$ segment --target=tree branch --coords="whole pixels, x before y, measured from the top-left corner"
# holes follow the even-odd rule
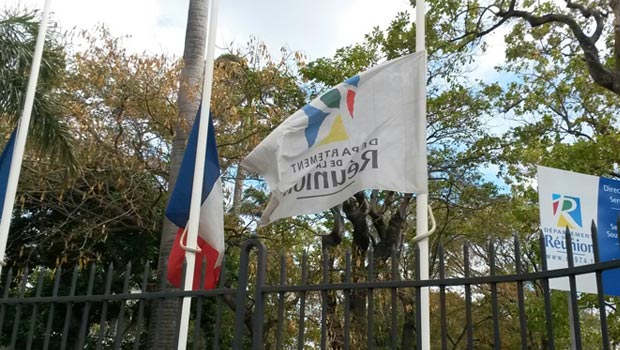
[[[573,9],[577,9],[586,17],[594,16],[596,21],[597,26],[594,34],[590,37],[585,34],[581,27],[573,17],[563,14],[552,13],[541,16],[536,16],[527,11],[517,10],[514,8],[515,0],[512,0],[508,11],[500,10],[497,15],[504,20],[510,18],[520,18],[526,21],[533,27],[537,27],[545,24],[554,23],[558,23],[566,25],[572,32],[580,46],[584,54],[584,59],[588,68],[588,72],[596,84],[617,94],[620,94],[620,80],[618,74],[605,68],[600,59],[598,48],[595,45],[603,30],[603,14],[593,9],[588,9],[581,5],[574,4],[569,0],[567,0],[567,7]]]

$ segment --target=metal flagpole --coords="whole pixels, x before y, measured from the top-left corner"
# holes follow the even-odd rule
[[[188,222],[187,243],[185,246],[195,248],[186,250],[185,254],[186,262],[186,268],[184,290],[191,290],[193,286],[193,282],[195,265],[195,250],[197,247],[197,242],[200,210],[202,197],[202,189],[207,140],[208,124],[213,77],[215,43],[218,11],[219,9],[219,0],[212,0],[209,15],[209,24],[207,40],[205,71],[203,80],[202,99],[201,97],[202,104],[200,117],[195,164]],[[191,301],[191,298],[185,297],[183,301],[177,349],[182,350],[186,349],[188,333]]]
[[[9,174],[0,224],[0,275],[5,265],[5,254],[13,208],[15,200],[16,193],[24,152],[26,140],[30,122],[43,50],[47,27],[51,0],[46,0],[44,4],[44,8],[38,34],[29,78],[26,93],[22,114],[19,122]]]
[[[420,280],[429,280],[429,267],[428,263],[429,259],[428,218],[428,186],[423,193],[417,194],[416,199],[416,236],[422,238],[418,243],[420,253],[419,258]],[[422,350],[430,350],[430,324],[429,287],[421,288],[421,301],[420,299],[421,310],[417,311],[421,313],[421,320],[420,331]],[[420,96],[418,95],[417,114],[423,116],[424,120],[422,130],[416,130],[418,140],[424,144],[422,149],[426,150],[426,65],[421,76],[420,86],[418,89]],[[425,51],[425,0],[416,0],[416,52]],[[428,172],[426,158],[417,167],[422,167],[422,171],[426,179],[428,179]]]

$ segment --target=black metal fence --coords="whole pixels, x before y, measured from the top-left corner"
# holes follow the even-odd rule
[[[462,253],[462,276],[447,278],[443,249],[438,247],[437,279],[419,281],[419,271],[414,268],[406,273],[396,250],[386,262],[374,259],[372,251],[361,254],[346,252],[343,257],[324,251],[314,255],[310,251],[299,258],[283,254],[278,257],[269,257],[264,245],[257,238],[246,241],[241,248],[238,272],[223,271],[219,289],[207,291],[164,290],[165,282],[156,282],[147,264],[140,275],[133,273],[131,264],[119,275],[111,267],[76,268],[71,271],[21,268],[12,268],[3,273],[4,284],[0,304],[0,348],[17,349],[116,349],[176,348],[159,338],[162,328],[179,327],[179,319],[170,320],[156,319],[151,311],[163,300],[180,300],[187,296],[193,299],[188,349],[415,349],[422,349],[416,331],[420,321],[420,288],[429,287],[431,294],[431,328],[433,349],[566,349],[617,349],[620,339],[613,338],[620,328],[615,316],[615,300],[602,294],[602,271],[620,268],[620,261],[599,262],[595,227],[593,226],[595,264],[573,267],[571,233],[565,233],[569,268],[547,271],[545,264],[545,247],[543,235],[537,245],[526,247],[537,255],[543,270],[523,269],[524,250],[517,239],[511,242],[490,241],[485,259],[471,258],[472,246],[465,244]],[[510,248],[514,273],[498,275],[496,257],[497,245]],[[598,294],[589,295],[576,292],[576,276],[588,273],[596,274]],[[550,291],[549,279],[568,276],[571,292]],[[280,263],[279,273],[267,269],[268,261]],[[614,332],[608,331],[608,318],[613,318]]]

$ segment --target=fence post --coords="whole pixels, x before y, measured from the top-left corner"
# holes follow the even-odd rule
[[[602,271],[596,272],[597,292],[599,312],[603,350],[610,350],[610,345],[608,333],[607,316],[603,283],[602,275]],[[593,247],[594,262],[599,264],[600,260],[600,256],[598,238],[598,232],[597,227],[593,219],[591,225],[591,235]]]
[[[551,298],[548,278],[544,278],[541,282],[542,284],[544,300],[545,308],[545,313],[547,333],[547,348],[551,350],[555,350],[555,345],[553,327],[553,317],[551,305]],[[539,242],[541,251],[541,261],[542,271],[548,271],[546,248],[545,236],[543,231],[541,229]]]
[[[573,273],[568,275],[570,289],[568,293],[568,297],[569,323],[571,327],[571,349],[580,350],[582,347],[581,333],[579,317],[578,300],[576,281],[576,277]],[[567,225],[565,233],[565,237],[567,250],[568,269],[574,268],[574,259],[571,233]]]
[[[263,243],[255,237],[244,242],[241,248],[238,285],[235,306],[235,321],[233,345],[233,349],[242,349],[243,343],[243,331],[245,323],[245,302],[248,293],[247,289],[249,276],[249,253],[253,248],[257,248],[257,267],[255,297],[254,311],[252,317],[251,331],[252,335],[252,349],[263,349],[264,297],[263,289],[265,285],[267,250]]]

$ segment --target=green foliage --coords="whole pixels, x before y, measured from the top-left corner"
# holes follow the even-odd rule
[[[128,54],[117,46],[117,41],[102,30],[100,38],[90,37],[91,47],[70,57],[62,87],[56,94],[65,107],[64,114],[70,120],[77,147],[74,154],[79,166],[75,172],[66,174],[66,164],[42,159],[26,159],[11,232],[7,253],[11,260],[54,268],[61,265],[86,265],[92,262],[107,263],[112,262],[121,267],[130,261],[141,264],[152,260],[156,256],[166,192],[168,142],[171,136],[171,121],[175,114],[169,100],[176,88],[178,72],[176,64],[162,57],[145,58]]]
[[[42,57],[32,114],[30,134],[32,140],[37,147],[39,155],[52,157],[68,163],[72,167],[77,166],[73,155],[74,141],[63,113],[63,107],[58,95],[58,90],[64,77],[65,61],[65,49],[61,41],[61,37],[52,23],[47,34]],[[20,118],[31,68],[39,26],[36,12],[6,10],[0,17],[0,113],[2,130],[12,130]]]
[[[311,97],[315,97],[326,87],[334,86],[359,73],[369,67],[377,63],[378,59],[376,48],[371,48],[359,44],[338,49],[333,58],[320,58],[300,68],[300,72],[306,79],[310,79],[310,91]]]

